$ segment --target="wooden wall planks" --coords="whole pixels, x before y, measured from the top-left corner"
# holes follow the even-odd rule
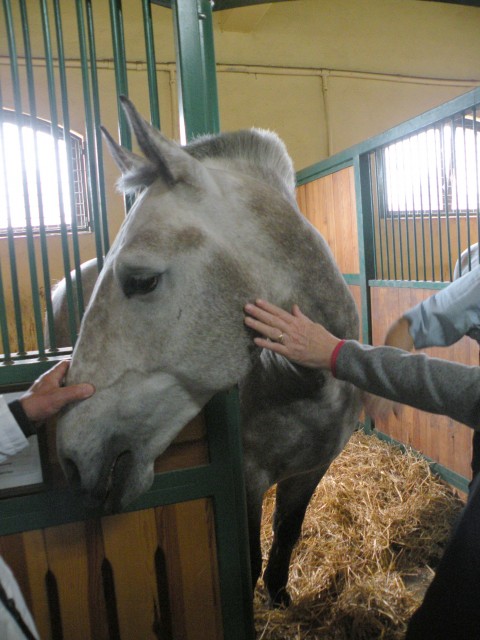
[[[105,640],[115,637],[125,640],[152,639],[219,640],[223,637],[212,504],[209,499],[201,499],[156,508],[104,517],[99,519],[0,537],[0,552],[15,574],[33,614],[42,638],[77,640]]]

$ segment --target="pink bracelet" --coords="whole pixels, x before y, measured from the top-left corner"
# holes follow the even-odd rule
[[[346,341],[345,339],[341,339],[337,344],[332,352],[330,360],[330,369],[333,376],[336,377],[336,362],[340,351]]]

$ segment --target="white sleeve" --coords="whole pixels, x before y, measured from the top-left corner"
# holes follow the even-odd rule
[[[8,600],[13,601],[15,607],[30,630],[33,637],[38,639],[39,635],[32,617],[18,584],[11,570],[0,556],[0,582],[4,589]],[[0,601],[0,637],[3,640],[24,640],[26,636],[20,628],[11,613],[6,607],[4,603]]]
[[[4,397],[0,395],[0,462],[5,461],[10,456],[14,455],[22,450],[28,445],[28,441],[16,421],[9,409]]]

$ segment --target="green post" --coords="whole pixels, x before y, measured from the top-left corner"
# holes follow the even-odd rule
[[[219,121],[212,20],[212,8],[209,0],[172,0],[172,7],[176,45],[177,73],[181,138],[185,141],[202,134],[219,132]]]

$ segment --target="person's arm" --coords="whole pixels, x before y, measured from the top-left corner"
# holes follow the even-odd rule
[[[40,423],[53,416],[60,411],[63,407],[72,402],[86,399],[92,395],[96,389],[90,384],[84,383],[66,386],[62,386],[63,382],[68,370],[69,365],[69,361],[61,361],[37,379],[19,400],[27,418],[33,423]]]
[[[255,305],[247,304],[245,324],[264,336],[253,339],[257,345],[275,352],[303,366],[323,368],[329,370],[338,378],[352,383],[365,391],[433,413],[443,414],[474,428],[480,427],[480,368],[467,366],[429,357],[423,354],[413,354],[391,347],[371,347],[349,340],[340,340],[331,334],[322,326],[311,321],[295,305],[291,314],[265,301],[257,300]]]
[[[373,347],[348,340],[342,347],[337,355],[335,373],[338,378],[349,382],[368,392],[432,413],[446,415],[475,429],[480,429],[480,368],[476,366],[468,366],[430,357],[424,354],[413,354],[391,347]]]
[[[62,387],[62,385],[69,366],[69,361],[62,361],[36,380],[28,390],[17,400],[7,404],[4,398],[0,395],[0,463],[8,457],[20,452],[28,444],[27,437],[34,434],[41,423],[54,415],[68,403],[85,399],[91,396],[94,392],[94,387],[89,384],[79,384]]]
[[[403,318],[408,324],[408,331],[416,349],[437,346],[448,346],[456,342],[466,335],[471,333],[480,328],[480,268],[477,267],[432,296],[428,298],[403,314]],[[403,346],[390,339],[386,344],[393,346]],[[395,337],[393,331],[391,337]]]

